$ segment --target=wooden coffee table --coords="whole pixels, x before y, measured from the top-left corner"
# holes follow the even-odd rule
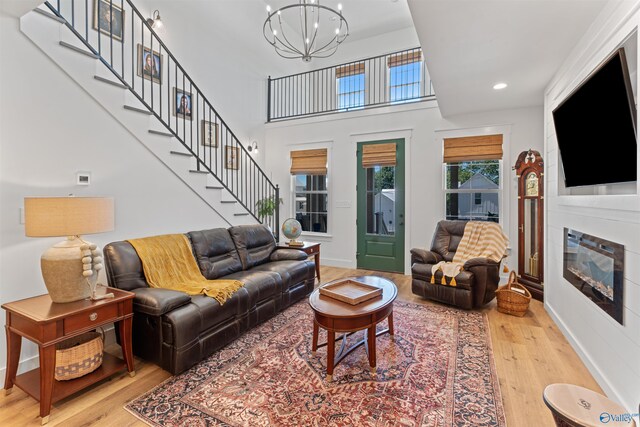
[[[327,380],[332,381],[334,367],[358,347],[364,345],[368,355],[371,372],[375,374],[376,362],[376,337],[386,333],[394,336],[393,319],[393,303],[397,296],[397,286],[391,281],[382,277],[372,276],[362,276],[350,278],[355,280],[379,287],[383,289],[382,295],[356,305],[351,305],[320,294],[318,288],[309,297],[309,303],[314,312],[314,318],[312,348],[314,355],[318,347],[327,346]],[[346,343],[347,337],[355,332],[367,329],[363,340],[346,349]],[[318,340],[319,327],[327,330],[328,334],[327,342],[319,345]],[[337,355],[335,354],[336,332],[345,332],[338,340],[342,339],[342,344]],[[376,325],[385,319],[388,319],[388,329],[376,333]]]

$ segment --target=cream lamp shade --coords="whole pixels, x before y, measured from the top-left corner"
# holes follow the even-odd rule
[[[25,198],[25,234],[29,237],[45,237],[74,236],[106,232],[114,230],[114,203],[113,198],[92,197],[43,197],[41,198]]]
[[[114,230],[114,202],[112,198],[92,197],[29,197],[24,199],[25,215],[25,234],[29,237],[48,237],[67,236],[66,240],[53,246],[43,253],[41,260],[41,268],[44,281],[53,302],[64,303],[89,298],[95,298],[98,273],[103,267],[102,253],[96,245],[82,239],[80,235],[106,232]]]

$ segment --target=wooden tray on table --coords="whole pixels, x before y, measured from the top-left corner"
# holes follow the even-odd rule
[[[352,305],[356,305],[373,298],[382,295],[382,289],[376,286],[371,285],[351,279],[346,279],[344,280],[328,284],[319,288],[319,293],[326,296]]]

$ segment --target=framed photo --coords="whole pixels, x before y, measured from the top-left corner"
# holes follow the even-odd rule
[[[203,146],[214,147],[218,147],[218,124],[204,120],[201,120],[201,143]]]
[[[144,47],[140,44],[138,44],[137,57],[138,66],[137,71],[137,75],[153,82],[160,84],[162,84],[162,64],[163,62],[162,55],[155,51],[152,52],[150,48]]]
[[[108,0],[94,0],[94,12],[93,29],[97,30],[102,33],[108,35],[112,35],[115,40],[122,41],[124,37],[124,32],[125,14],[123,9]]]
[[[225,169],[238,170],[239,168],[239,148],[227,145],[225,147]]]
[[[173,87],[173,115],[180,118],[184,118],[189,120],[193,120],[192,109],[192,93],[183,91],[183,90]]]

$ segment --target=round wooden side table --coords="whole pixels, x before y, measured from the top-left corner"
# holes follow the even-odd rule
[[[546,387],[543,393],[544,401],[551,411],[557,427],[590,427],[617,426],[635,427],[636,423],[633,419],[633,415],[618,404],[598,393],[582,387],[570,384],[551,384]]]
[[[332,381],[334,367],[350,353],[360,346],[364,345],[367,351],[371,371],[375,374],[376,362],[376,337],[388,332],[392,337],[394,333],[393,322],[393,303],[397,296],[397,287],[392,281],[378,276],[359,276],[351,279],[382,288],[382,295],[356,305],[352,305],[321,294],[317,288],[309,297],[309,303],[314,312],[314,318],[312,348],[313,353],[320,347],[327,345],[327,380]],[[367,330],[363,340],[346,349],[346,337],[359,330]],[[327,330],[328,342],[318,345],[318,335],[320,327]],[[388,329],[376,332],[376,325],[385,319],[388,319]],[[335,352],[335,342],[342,339],[343,343],[336,356]],[[344,332],[341,338],[335,339],[336,332]],[[324,285],[328,285],[336,281]]]

